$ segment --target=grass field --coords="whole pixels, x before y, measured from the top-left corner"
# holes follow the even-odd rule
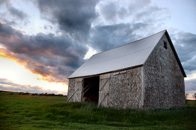
[[[165,129],[171,130],[175,129],[179,130],[190,129],[196,129],[196,101],[186,101],[186,108],[173,109],[167,110],[153,110],[149,111],[137,110],[119,110],[108,108],[97,108],[97,106],[93,104],[81,103],[66,103],[66,97],[60,96],[42,96],[22,95],[18,95],[18,93],[0,92],[0,130],[46,130],[50,129],[59,130],[71,129],[98,130],[106,129],[113,130],[126,130],[130,129],[137,130],[147,130],[154,129],[158,130]]]

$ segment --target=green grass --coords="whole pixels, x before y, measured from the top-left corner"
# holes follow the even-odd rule
[[[196,101],[186,101],[186,108],[173,109],[165,110],[152,110],[148,111],[140,110],[120,110],[108,108],[97,108],[97,106],[93,104],[81,103],[66,103],[66,97],[60,96],[42,96],[20,95],[16,94],[18,93],[11,94],[8,92],[0,92],[0,130],[46,130],[50,129],[59,130],[71,129],[98,130],[102,129],[117,130],[121,129],[126,130],[131,129],[135,130],[166,129],[171,130],[176,129],[180,130],[189,129],[196,129]]]

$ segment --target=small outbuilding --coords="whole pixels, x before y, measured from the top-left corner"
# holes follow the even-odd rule
[[[94,55],[81,66],[73,73],[70,75],[69,80],[68,95],[67,102],[91,102],[107,107],[120,108],[143,109],[151,109],[164,108],[181,107],[185,106],[185,95],[184,78],[186,75],[177,54],[170,38],[166,30],[160,32],[150,36],[128,44],[106,51],[99,53]]]

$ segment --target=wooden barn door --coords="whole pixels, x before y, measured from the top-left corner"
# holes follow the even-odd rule
[[[99,95],[98,108],[101,104],[101,106],[105,106],[109,105],[107,104],[109,93],[109,88],[110,76],[112,75],[108,74],[103,74],[105,75],[101,75],[100,78],[100,84],[99,91]]]
[[[69,82],[68,95],[67,102],[81,102],[82,95],[81,92],[82,94],[83,84],[83,78],[77,78],[75,79],[70,79]]]
[[[74,96],[74,102],[81,102],[82,96],[83,82],[83,78],[77,78],[75,82],[75,92],[76,92]]]
[[[68,90],[67,102],[73,102],[74,100],[75,84],[75,79],[69,79],[69,83]]]

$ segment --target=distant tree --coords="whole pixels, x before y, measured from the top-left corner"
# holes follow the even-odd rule
[[[193,99],[194,97],[196,101],[196,92],[194,95],[193,93]]]
[[[187,92],[185,95],[186,101],[188,98],[189,94]]]

